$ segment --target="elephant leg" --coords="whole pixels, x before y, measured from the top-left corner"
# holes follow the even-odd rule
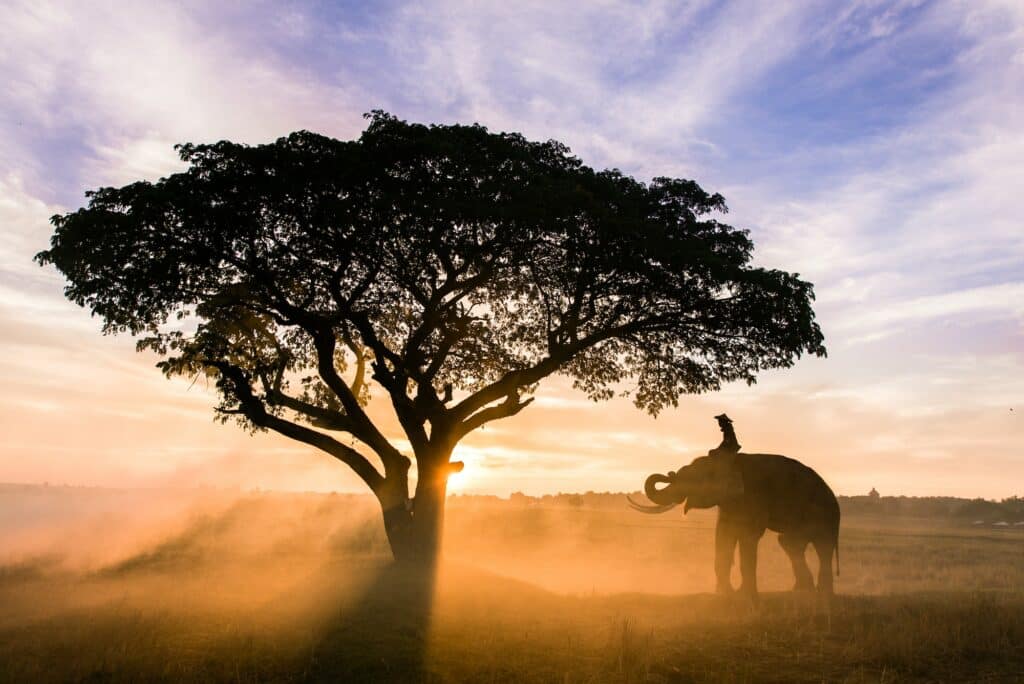
[[[722,520],[720,515],[715,534],[715,560],[716,592],[721,593],[732,593],[731,572],[738,537],[736,527],[727,520]]]
[[[808,591],[814,589],[814,582],[809,568],[806,561],[805,552],[808,542],[807,538],[784,534],[779,534],[779,543],[789,558],[791,563],[795,579],[794,591]]]
[[[833,570],[832,563],[835,546],[833,540],[814,540],[813,544],[819,559],[818,585],[817,586],[819,594],[826,597],[831,597],[833,594]]]
[[[752,530],[744,530],[739,537],[740,566],[742,579],[741,592],[756,600],[757,594],[757,550],[759,541],[764,532],[764,528]]]

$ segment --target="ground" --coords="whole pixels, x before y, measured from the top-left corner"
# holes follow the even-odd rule
[[[705,513],[645,517],[627,509],[454,503],[448,512],[446,563],[429,584],[399,571],[385,560],[372,508],[366,501],[318,495],[262,495],[193,505],[186,516],[170,515],[135,535],[135,550],[107,527],[91,525],[75,537],[93,552],[68,555],[25,551],[0,570],[0,681],[227,681],[634,682],[898,682],[1024,681],[1024,532],[953,527],[923,520],[856,518],[844,521],[837,597],[829,608],[809,596],[788,593],[788,564],[771,533],[761,542],[761,604],[711,595],[711,516]],[[104,543],[118,548],[106,555],[97,549]]]

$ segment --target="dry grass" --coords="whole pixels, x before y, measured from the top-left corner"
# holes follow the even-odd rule
[[[454,506],[449,516],[449,559],[433,587],[399,574],[383,562],[372,508],[362,517],[351,513],[352,502],[324,497],[262,496],[204,511],[129,556],[86,569],[55,555],[9,563],[0,575],[0,681],[197,681],[248,682],[371,681],[490,682],[898,682],[1024,681],[1024,534],[934,527],[920,521],[845,520],[839,596],[828,611],[812,598],[783,591],[791,581],[787,564],[771,534],[762,542],[762,601],[758,607],[705,593],[711,584],[710,517],[643,518],[630,512],[524,508],[508,506]]]

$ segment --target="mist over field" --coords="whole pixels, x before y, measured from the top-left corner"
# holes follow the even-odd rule
[[[448,503],[444,562],[427,597],[394,571],[374,500],[359,495],[201,490],[124,490],[6,485],[0,497],[0,680],[333,681],[408,681],[520,681],[878,681],[951,680],[988,671],[997,682],[1023,672],[1024,658],[1016,646],[1024,636],[1024,526],[1013,526],[1018,504],[949,499],[843,498],[845,515],[836,603],[828,612],[811,597],[791,594],[792,575],[788,561],[770,532],[761,540],[759,578],[763,596],[760,608],[713,595],[713,510],[646,517],[627,508],[622,493],[511,498],[454,495]]]
[[[9,576],[17,569],[30,574],[105,574],[145,569],[159,570],[257,560],[345,557],[378,560],[390,557],[377,503],[370,495],[272,492],[205,489],[133,490],[0,484],[0,566]],[[676,511],[652,518],[628,509],[624,493],[586,493],[539,497],[451,495],[446,517],[446,559],[562,593],[579,594],[631,592],[672,594],[712,592],[713,533],[716,510]],[[840,497],[846,510],[841,551],[841,587],[846,593],[869,594],[945,589],[953,585],[962,590],[1020,589],[1024,571],[1020,562],[1024,539],[1024,500],[998,502],[949,498]],[[768,591],[789,590],[793,581],[788,560],[769,531],[760,543],[759,586]],[[807,552],[813,571],[817,568],[813,552]],[[897,550],[915,558],[899,559]]]

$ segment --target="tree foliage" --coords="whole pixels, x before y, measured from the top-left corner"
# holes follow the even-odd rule
[[[527,405],[538,381],[553,373],[563,374],[595,401],[626,391],[639,408],[655,414],[687,393],[713,390],[732,380],[753,381],[760,370],[790,366],[802,353],[825,353],[812,308],[813,286],[791,273],[752,267],[749,235],[718,220],[727,209],[721,195],[707,193],[694,181],[660,178],[645,184],[615,170],[594,172],[556,141],[533,142],[511,133],[493,134],[480,125],[413,125],[376,111],[359,139],[345,142],[303,131],[262,146],[226,142],[177,146],[188,170],[159,180],[88,192],[88,207],[54,217],[51,247],[35,257],[42,264],[54,264],[67,278],[66,296],[100,316],[106,333],[128,332],[139,338],[138,347],[159,353],[167,375],[211,374],[220,392],[219,412],[257,429],[272,429],[322,448],[351,465],[377,493],[409,463],[363,411],[371,377],[389,398],[420,464],[448,458],[458,438],[491,420],[513,415]],[[386,472],[381,473],[356,450],[327,434],[345,431],[380,455]]]

